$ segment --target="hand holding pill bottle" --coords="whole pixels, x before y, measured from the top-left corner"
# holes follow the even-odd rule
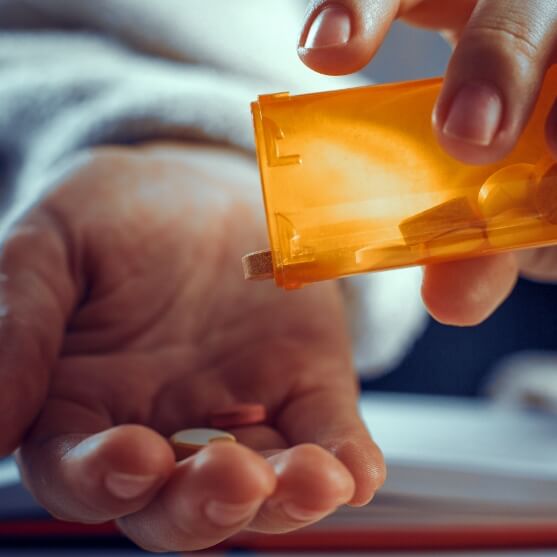
[[[528,124],[514,149],[502,160],[487,165],[470,165],[458,161],[442,150],[430,124],[431,113],[442,83],[439,79],[295,96],[283,94],[261,96],[252,106],[271,248],[268,269],[262,265],[261,274],[252,273],[256,278],[268,276],[269,268],[279,286],[294,288],[313,282],[352,274],[496,253],[505,250],[557,244],[557,164],[545,141],[545,122],[553,104],[557,81],[557,66],[549,71],[541,95]]]
[[[446,154],[463,163],[477,165],[489,165],[501,161],[513,151],[530,119],[539,97],[548,67],[557,61],[556,51],[557,3],[544,0],[457,0],[449,2],[442,0],[310,0],[300,34],[298,52],[302,60],[314,70],[333,75],[352,73],[367,64],[380,46],[392,22],[396,19],[424,28],[441,31],[455,47],[440,93],[432,113],[433,128],[439,144]],[[490,315],[511,292],[519,274],[547,281],[557,280],[557,257],[552,247],[426,265],[422,293],[430,313],[442,322],[461,325],[478,323]],[[550,102],[545,127],[546,146],[555,158],[557,154],[557,108]]]

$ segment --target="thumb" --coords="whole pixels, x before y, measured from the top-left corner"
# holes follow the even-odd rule
[[[409,23],[422,27],[450,32],[452,36],[458,36],[469,17],[476,0],[386,0],[311,0],[307,9],[298,47],[298,54],[305,64],[316,71],[332,75],[340,75],[354,72],[364,67],[371,59],[381,45],[395,18],[399,18]]]
[[[298,53],[303,62],[316,71],[330,75],[340,75],[352,73],[361,69],[369,62],[381,44],[399,10],[400,0],[336,0],[332,2],[320,0],[313,0],[309,3],[299,42]]]
[[[74,304],[75,290],[69,266],[69,256],[63,233],[55,218],[38,210],[13,226],[5,237],[0,253],[0,385],[0,407],[2,411],[0,434],[0,456],[9,454],[16,448],[39,412],[47,393],[50,371],[60,349],[67,316]]]

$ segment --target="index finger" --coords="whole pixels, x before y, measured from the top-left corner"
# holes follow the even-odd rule
[[[453,0],[449,3],[444,0],[311,0],[308,5],[299,41],[298,54],[304,63],[317,72],[332,75],[340,75],[352,73],[361,69],[370,61],[381,45],[394,20],[401,17],[416,24],[446,31],[457,32],[464,25],[472,10],[475,0]]]

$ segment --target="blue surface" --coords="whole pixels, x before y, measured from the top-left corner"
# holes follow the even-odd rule
[[[511,296],[493,316],[481,325],[469,328],[448,327],[432,321],[425,334],[416,344],[414,349],[396,370],[377,380],[364,382],[364,388],[385,391],[428,393],[461,396],[476,396],[481,394],[486,377],[495,364],[508,355],[521,350],[557,351],[557,286],[521,280]]]

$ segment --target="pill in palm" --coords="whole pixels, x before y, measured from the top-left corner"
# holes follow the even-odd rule
[[[179,431],[173,434],[170,441],[178,460],[186,458],[194,454],[202,449],[210,443],[224,441],[233,442],[237,441],[231,433],[217,429],[203,428],[194,428]]]
[[[219,428],[229,428],[246,426],[259,424],[265,421],[266,417],[266,410],[264,405],[256,403],[239,403],[224,407],[211,413],[210,418],[209,417],[211,426]]]

